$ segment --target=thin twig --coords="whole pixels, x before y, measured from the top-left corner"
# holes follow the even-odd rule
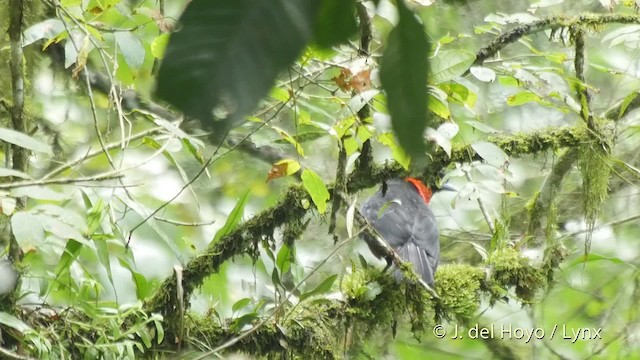
[[[600,228],[610,227],[614,227],[622,224],[640,219],[640,214],[624,218],[619,220],[613,221],[603,224],[602,224],[596,228],[592,229],[594,231]],[[562,237],[570,237],[585,233],[590,231],[592,230],[586,229],[582,229],[565,235]]]
[[[213,220],[212,220],[204,222],[185,222],[169,219],[163,218],[156,216],[154,218],[155,220],[178,226],[193,227],[198,227],[211,225],[215,223],[217,221]]]
[[[0,189],[13,189],[23,187],[33,186],[52,185],[61,185],[76,184],[86,182],[95,182],[99,181],[119,179],[123,178],[123,175],[119,174],[108,173],[94,176],[74,178],[51,179],[43,180],[32,180],[9,183],[0,184]],[[126,184],[122,186],[127,186]]]
[[[477,203],[478,201],[479,208],[484,218],[487,223],[492,234],[495,234],[495,226],[493,222],[481,197],[479,195],[477,198]],[[470,171],[464,171],[465,175],[465,176],[470,183],[474,182],[473,181],[469,172]]]
[[[104,150],[109,151],[114,149],[120,147],[121,143],[120,141],[111,143],[100,149],[88,152],[84,156],[61,165],[55,169],[43,176],[41,179],[42,181],[55,176],[89,159],[100,155],[104,153]],[[127,140],[128,143],[145,137],[159,133],[163,128],[161,127],[154,127],[156,128],[149,129],[134,135],[130,136]]]

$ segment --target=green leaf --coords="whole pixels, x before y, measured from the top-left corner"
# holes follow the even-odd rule
[[[301,177],[303,182],[303,185],[311,197],[312,200],[320,213],[322,214],[326,211],[327,203],[330,197],[330,195],[323,181],[316,173],[309,169],[305,169],[302,173]]]
[[[622,103],[621,102],[620,110],[618,115],[618,119],[622,118],[622,117],[625,113],[628,107],[638,95],[638,94],[639,93],[634,91],[626,97],[624,99]]]
[[[169,41],[169,34],[164,33],[158,36],[153,40],[150,46],[151,52],[154,57],[159,59],[163,57],[165,53],[166,48]]]
[[[62,239],[72,239],[83,245],[93,249],[94,245],[87,240],[81,233],[78,229],[64,222],[57,218],[52,216],[43,215],[39,217],[41,221],[42,226],[45,231],[50,233]]]
[[[438,127],[438,129],[428,128],[427,133],[428,139],[433,141],[437,144],[446,152],[449,157],[451,156],[451,141],[459,131],[459,127],[455,123],[449,122],[445,122]]]
[[[164,338],[164,330],[162,322],[162,318],[163,317],[158,314],[154,314],[153,316],[154,316],[153,320],[156,330],[156,332],[157,344],[161,344],[163,342]]]
[[[255,313],[250,313],[242,316],[234,320],[233,324],[231,326],[231,330],[234,331],[240,331],[245,325],[249,325],[250,324],[256,320],[259,319],[258,315]]]
[[[342,139],[345,135],[352,127],[356,122],[356,120],[355,116],[350,116],[337,122],[333,127],[334,131],[335,129],[335,134],[338,139]]]
[[[23,47],[31,44],[39,40],[44,39],[51,39],[62,33],[65,29],[64,23],[58,19],[48,19],[33,25],[23,32],[23,41],[22,45]]]
[[[13,214],[11,218],[11,228],[17,241],[22,244],[30,244],[38,246],[44,241],[45,235],[41,222],[40,215],[36,215],[29,212],[20,211]]]
[[[465,121],[465,123],[471,126],[475,129],[481,132],[485,133],[496,134],[500,132],[500,131],[490,126],[483,123],[477,121],[469,120],[470,121]]]
[[[323,0],[314,29],[314,43],[321,47],[327,48],[345,41],[357,31],[357,24],[354,16],[356,11],[354,0]]]
[[[589,262],[598,261],[609,261],[613,263],[622,265],[626,265],[638,271],[638,268],[632,264],[621,259],[616,257],[610,257],[593,253],[590,253],[580,256],[569,264],[569,266],[573,266]]]
[[[230,233],[236,226],[241,220],[244,212],[244,208],[248,200],[250,192],[248,189],[239,200],[229,215],[223,227],[217,231],[213,239],[214,243]]]
[[[507,104],[511,106],[516,106],[524,104],[531,102],[540,102],[541,100],[539,96],[529,91],[523,91],[511,96],[507,97]]]
[[[201,152],[194,144],[189,138],[182,138],[181,140],[183,144],[188,151],[198,162],[199,163],[203,165],[205,164],[205,160]]]
[[[469,69],[471,74],[479,80],[483,82],[491,82],[495,81],[496,77],[496,74],[492,69],[480,66],[473,66]]]
[[[40,141],[32,137],[17,131],[10,129],[4,128],[0,128],[0,140],[13,144],[32,151],[45,153],[51,155],[53,154],[51,146]]]
[[[70,238],[66,244],[65,249],[62,253],[58,262],[55,269],[56,279],[58,279],[68,272],[71,266],[80,253],[83,247],[81,243]],[[57,281],[51,283],[50,286],[52,287],[58,283]]]
[[[428,53],[429,46],[424,27],[410,10],[406,6],[403,1],[398,1],[399,22],[389,35],[388,44],[381,61],[380,70],[380,76],[381,82],[387,94],[387,106],[392,119],[392,125],[400,145],[407,154],[417,156],[425,151],[423,132],[429,124],[427,117],[427,83]]]
[[[288,142],[293,145],[300,156],[305,157],[304,150],[304,149],[295,139],[295,138],[288,134],[286,131],[276,127],[273,127],[282,137],[286,142]]]
[[[266,0],[247,0],[225,1],[193,0],[180,19],[180,30],[172,35],[159,74],[157,93],[159,97],[169,102],[188,116],[201,120],[204,128],[213,131],[224,130],[244,120],[245,116],[255,108],[259,100],[266,96],[273,85],[276,76],[293,62],[313,35],[314,22],[321,7],[319,0],[278,1]],[[216,119],[212,121],[212,112]]]
[[[145,50],[140,40],[130,31],[118,31],[113,34],[117,44],[124,57],[127,64],[131,69],[137,69],[141,67],[145,58]]]
[[[391,149],[394,160],[398,162],[402,167],[408,170],[409,169],[410,159],[400,146],[398,146],[396,142],[392,133],[385,133],[378,136],[378,140],[381,144],[385,145]]]
[[[58,192],[49,186],[25,186],[23,187],[15,188],[11,190],[11,195],[14,197],[21,197],[25,196],[33,199],[55,201],[63,201],[67,196],[61,192]]]
[[[10,314],[2,311],[0,311],[0,324],[10,327],[14,329],[23,334],[34,331],[29,325],[25,323],[21,320]]]
[[[300,296],[301,301],[314,295],[316,295],[330,291],[333,284],[337,278],[338,274],[335,274],[328,277],[324,280],[315,288],[310,291],[305,293]]]
[[[17,170],[5,168],[6,167],[0,167],[0,177],[8,177],[10,176],[17,177],[25,179],[31,179],[31,177],[27,174],[23,172]]]
[[[455,83],[439,84],[438,87],[446,93],[450,102],[456,102],[471,107],[475,106],[475,103],[477,99],[477,95],[465,86],[460,84]]]
[[[504,166],[509,160],[509,156],[500,148],[496,145],[492,143],[484,141],[480,141],[472,144],[471,146],[481,158],[491,165],[498,167]]]
[[[451,80],[465,73],[473,63],[475,60],[475,54],[471,52],[463,50],[451,50],[440,52],[435,58],[431,60],[431,68],[432,72],[429,74],[430,82],[437,84]]]
[[[232,312],[237,312],[237,311],[242,309],[249,305],[252,301],[252,299],[250,298],[244,298],[239,300],[232,305]]]
[[[121,266],[128,270],[136,287],[136,294],[139,299],[143,299],[150,295],[151,291],[153,288],[147,279],[140,273],[134,269],[131,265],[128,259],[118,256],[118,260]]]
[[[441,89],[434,88],[433,91],[429,91],[428,98],[428,107],[430,111],[439,117],[445,119],[449,119],[451,115],[449,109],[449,105],[447,101],[447,95],[443,93]]]
[[[287,244],[283,244],[277,255],[276,264],[281,273],[286,273],[290,269],[291,265],[291,261],[294,257],[293,250]]]

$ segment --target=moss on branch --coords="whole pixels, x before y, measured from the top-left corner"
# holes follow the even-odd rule
[[[340,359],[344,357],[345,340],[349,348],[360,346],[364,341],[395,325],[401,319],[407,320],[399,323],[408,323],[417,338],[435,325],[437,318],[458,319],[467,325],[474,317],[484,288],[485,276],[483,269],[461,264],[443,265],[436,274],[436,285],[441,299],[434,299],[422,287],[403,282],[398,283],[391,273],[383,273],[373,268],[359,269],[342,281],[342,299],[317,301],[310,299],[297,305],[287,317],[285,321],[269,320],[259,325],[247,336],[239,336],[243,333],[233,329],[233,323],[220,324],[205,316],[191,315],[187,325],[187,332],[196,342],[206,344],[221,344],[233,338],[239,339],[224,350],[230,352],[250,352],[252,356],[292,355],[312,359]],[[504,259],[496,258],[492,264],[500,268],[515,268],[526,275],[526,260],[514,250]],[[510,287],[522,284],[523,278],[512,278],[519,282],[511,282],[502,278],[494,277],[488,281]],[[533,291],[535,284],[528,284]]]
[[[536,21],[515,27],[498,37],[489,44],[477,51],[475,63],[477,65],[484,63],[484,61],[494,56],[506,46],[517,41],[525,36],[549,29],[569,28],[575,26],[585,26],[596,29],[605,24],[629,24],[640,23],[640,16],[635,14],[582,14],[577,16],[558,15]]]

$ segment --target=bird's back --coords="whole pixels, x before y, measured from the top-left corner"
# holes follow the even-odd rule
[[[415,268],[427,283],[432,284],[434,273],[438,263],[440,248],[438,238],[438,232],[435,217],[428,205],[422,198],[414,185],[402,180],[389,180],[384,195],[382,189],[364,203],[361,209],[362,214],[391,247],[406,261],[412,262]]]

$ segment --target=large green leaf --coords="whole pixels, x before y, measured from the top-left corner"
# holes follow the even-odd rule
[[[180,30],[171,37],[159,75],[157,94],[187,115],[201,120],[205,128],[215,131],[222,131],[242,119],[254,109],[260,99],[267,95],[277,75],[294,61],[303,48],[312,38],[316,18],[321,6],[321,0],[193,0],[180,19]]]
[[[313,171],[309,169],[305,169],[302,173],[301,177],[303,182],[303,185],[311,197],[313,202],[316,206],[319,212],[322,214],[326,211],[327,203],[330,198],[330,195],[324,183],[318,174]]]
[[[10,129],[4,128],[0,128],[0,140],[16,145],[29,150],[45,153],[51,155],[53,154],[51,146],[23,133]]]
[[[410,155],[417,155],[423,152],[425,148],[423,132],[428,125],[427,114],[427,99],[428,43],[424,27],[402,1],[398,1],[399,21],[395,28],[390,33],[387,47],[383,55],[380,67],[380,76],[383,87],[387,92],[388,109],[392,119],[392,125],[401,146]]]
[[[357,24],[355,18],[355,0],[323,0],[315,26],[314,31],[314,42],[323,47],[329,47],[333,45],[347,40],[349,36],[356,32],[357,28]]]
[[[475,54],[472,52],[464,50],[450,50],[441,52],[431,61],[432,71],[429,76],[431,82],[437,84],[454,79],[459,76],[465,73],[473,63],[475,60]]]

